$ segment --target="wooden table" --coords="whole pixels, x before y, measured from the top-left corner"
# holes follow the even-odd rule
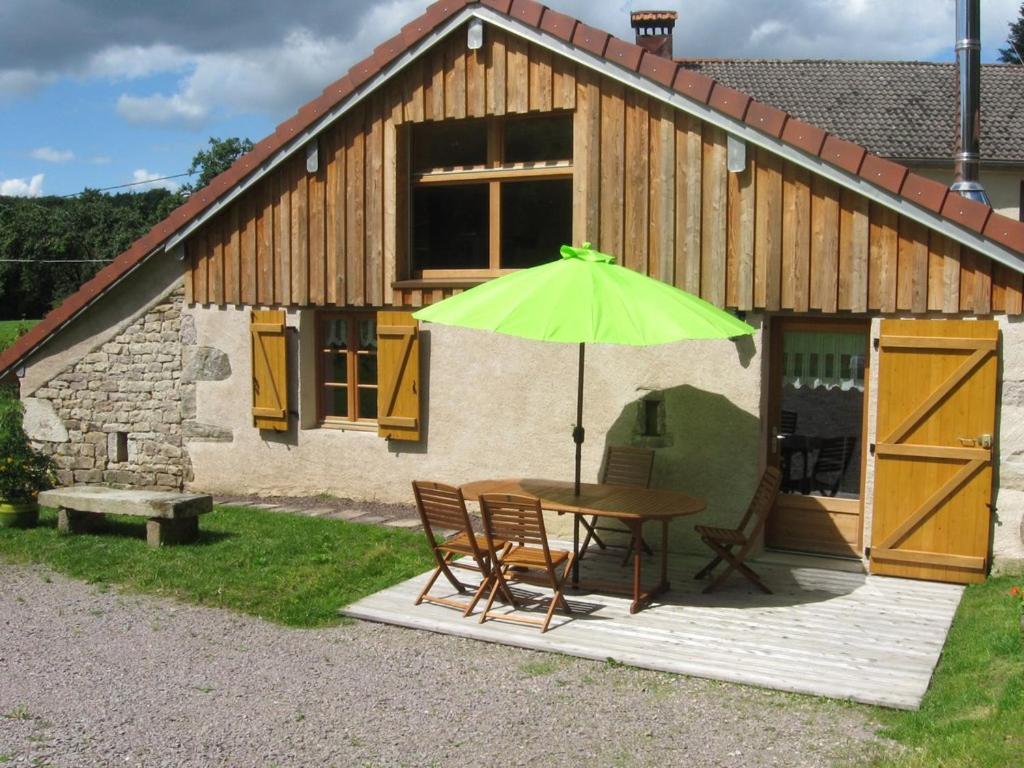
[[[503,479],[478,481],[461,486],[466,500],[477,501],[482,493],[500,493],[533,496],[541,500],[542,509],[574,515],[574,553],[579,551],[580,517],[595,516],[618,519],[630,530],[633,555],[633,572],[632,589],[626,592],[634,598],[629,612],[635,613],[655,596],[671,588],[667,576],[668,523],[672,518],[694,514],[704,510],[707,506],[703,500],[673,491],[589,483],[581,483],[580,496],[574,495],[573,482],[541,479]],[[659,582],[645,591],[642,585],[641,573],[643,524],[650,521],[660,521],[662,532],[662,551]],[[573,586],[579,586],[578,557],[573,569],[572,580]],[[620,586],[601,584],[602,588],[622,591]]]

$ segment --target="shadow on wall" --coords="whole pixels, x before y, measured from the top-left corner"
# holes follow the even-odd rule
[[[606,434],[605,446],[636,446],[653,448],[656,452],[652,487],[680,491],[706,500],[708,510],[694,517],[678,519],[671,526],[672,549],[695,552],[706,551],[693,530],[695,523],[729,526],[735,525],[749,502],[757,483],[760,447],[760,423],[756,416],[732,404],[725,396],[684,385],[650,393],[626,406]]]

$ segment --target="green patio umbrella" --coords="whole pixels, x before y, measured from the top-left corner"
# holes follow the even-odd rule
[[[600,343],[645,346],[695,339],[721,339],[754,333],[755,329],[730,314],[689,293],[615,264],[613,257],[591,249],[588,242],[580,248],[561,246],[561,259],[497,278],[413,313],[414,318],[427,322],[486,330],[529,339],[579,344],[579,360],[577,398],[577,422],[572,434],[576,445],[575,466],[575,492],[579,495],[582,445],[585,437],[582,421],[585,343]]]

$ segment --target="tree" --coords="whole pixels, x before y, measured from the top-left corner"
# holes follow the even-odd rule
[[[209,148],[198,151],[192,161],[187,173],[199,175],[193,183],[183,185],[181,191],[186,194],[190,194],[208,185],[216,176],[225,171],[240,157],[253,149],[253,142],[247,138],[230,137],[226,139],[210,137],[208,141]]]
[[[1024,64],[1024,20],[1024,2],[1022,2],[1019,11],[1019,17],[1016,21],[1009,24],[1009,35],[1007,39],[1008,47],[1000,50],[1000,55],[999,60],[1004,63],[1020,65]]]

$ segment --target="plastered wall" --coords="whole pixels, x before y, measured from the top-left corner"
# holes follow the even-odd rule
[[[577,348],[572,346],[528,341],[475,331],[426,325],[423,340],[425,439],[418,443],[386,442],[372,432],[298,427],[315,424],[310,349],[302,344],[313,335],[313,312],[289,311],[291,371],[290,408],[299,412],[288,433],[259,432],[251,424],[251,357],[247,309],[190,307],[200,345],[216,347],[230,359],[231,375],[225,380],[197,382],[197,419],[232,432],[233,442],[189,444],[195,487],[208,491],[293,494],[330,493],[341,496],[410,502],[410,481],[421,477],[457,484],[479,479],[510,476],[572,478],[574,450],[570,435],[575,418]],[[583,479],[596,480],[606,444],[649,445],[657,449],[654,486],[682,490],[707,499],[709,509],[700,522],[734,523],[749,500],[758,475],[762,441],[758,415],[761,405],[761,334],[739,341],[691,342],[652,348],[593,346],[587,347],[584,422],[588,434],[583,453]],[[643,436],[642,399],[658,399],[662,435]],[[689,519],[673,525],[674,548],[700,550]],[[552,517],[553,533],[564,535],[571,531],[571,519]],[[747,321],[760,327],[758,317]]]

